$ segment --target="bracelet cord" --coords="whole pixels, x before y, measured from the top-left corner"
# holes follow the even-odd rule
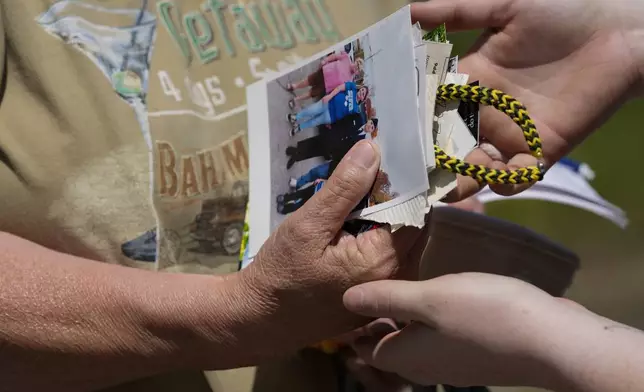
[[[447,84],[439,86],[437,93],[437,102],[459,101],[466,102],[472,102],[493,107],[509,116],[521,129],[531,153],[540,163],[535,166],[530,166],[513,170],[502,170],[492,169],[485,166],[472,164],[448,155],[443,149],[436,145],[434,147],[436,167],[458,174],[476,179],[479,183],[494,184],[520,184],[537,182],[542,180],[545,174],[543,159],[542,143],[534,122],[530,117],[525,106],[513,97],[499,90],[478,86]]]

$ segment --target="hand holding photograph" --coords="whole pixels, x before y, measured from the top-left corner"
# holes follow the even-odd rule
[[[377,144],[381,152],[381,167],[372,191],[356,208],[350,219],[358,218],[399,205],[427,191],[428,182],[419,111],[418,88],[414,42],[409,7],[405,7],[366,30],[274,77],[257,82],[247,88],[250,160],[250,255],[254,254],[269,235],[288,215],[296,211],[322,187],[346,153],[360,140],[368,139]]]

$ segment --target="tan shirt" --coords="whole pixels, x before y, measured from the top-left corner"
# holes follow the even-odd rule
[[[236,270],[247,194],[248,156],[246,133],[245,86],[268,74],[317,52],[361,30],[405,4],[406,0],[262,0],[233,2],[221,0],[148,1],[144,0],[31,1],[5,0],[0,3],[2,19],[0,50],[5,61],[0,66],[3,76],[0,109],[0,228],[57,250],[102,261],[158,270],[222,273]]]
[[[247,195],[248,155],[246,133],[245,86],[282,67],[287,66],[357,32],[399,8],[406,0],[259,0],[251,1],[197,0],[156,1],[138,0],[89,0],[83,1],[27,0],[1,0],[0,5],[0,74],[2,78],[0,95],[0,229],[60,251],[92,259],[148,269],[211,273],[224,273],[236,270]],[[198,373],[137,382],[118,390],[197,391],[208,389]],[[211,386],[218,391],[249,390],[251,382],[244,371],[210,375]]]

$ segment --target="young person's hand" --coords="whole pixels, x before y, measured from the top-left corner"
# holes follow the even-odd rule
[[[381,370],[394,373],[422,385],[444,384],[458,386],[486,385],[493,386],[510,386],[521,385],[548,386],[554,375],[545,365],[545,355],[541,353],[540,340],[547,339],[548,331],[544,329],[563,306],[554,298],[532,286],[517,280],[499,276],[478,274],[446,275],[426,282],[410,282],[392,281],[368,283],[348,290],[344,297],[344,302],[348,309],[362,315],[374,317],[384,317],[411,323],[398,332],[394,332],[382,338],[366,336],[353,343],[358,356],[368,364]]]
[[[470,80],[480,80],[481,85],[502,90],[525,104],[541,135],[547,167],[568,153],[603,122],[626,100],[642,91],[642,78],[644,63],[644,2],[637,0],[479,0],[432,0],[412,4],[412,19],[428,30],[445,21],[448,32],[479,29],[485,29],[478,41],[459,62],[459,71],[470,74]],[[536,159],[528,154],[528,147],[516,125],[504,115],[491,108],[485,108],[481,114],[481,134],[497,147],[499,153],[490,155],[480,149],[475,150],[466,160],[499,169],[520,167],[536,164]],[[450,200],[460,200],[478,191],[481,186],[475,180],[459,176],[459,186],[450,196]],[[524,185],[517,186],[491,186],[495,192],[507,195],[517,193],[528,187]]]
[[[346,291],[344,302],[348,309],[362,315],[411,322],[406,326],[383,337],[371,334],[358,339],[353,345],[358,355],[366,364],[422,385],[487,386],[528,386],[560,391],[578,391],[631,390],[640,388],[644,380],[641,370],[644,365],[644,355],[640,348],[644,341],[642,332],[596,315],[574,302],[553,297],[533,286],[513,278],[475,273],[445,276],[422,282],[385,281],[367,283]]]
[[[254,318],[267,326],[265,332],[250,339],[282,341],[285,349],[299,348],[346,332],[365,324],[368,320],[345,310],[341,297],[348,288],[364,282],[393,278],[411,279],[416,276],[420,257],[425,245],[425,230],[405,228],[393,234],[385,227],[354,236],[342,231],[345,219],[371,189],[380,165],[379,152],[374,144],[363,140],[355,146],[340,163],[323,187],[306,203],[286,219],[266,242],[251,265],[241,272],[243,284],[239,295],[255,299],[253,303],[262,304],[248,311],[259,312],[264,316]]]

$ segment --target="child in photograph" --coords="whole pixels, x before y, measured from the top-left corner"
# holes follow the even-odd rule
[[[323,179],[315,179],[312,184],[304,186],[302,188],[295,190],[283,195],[279,195],[276,200],[277,204],[277,212],[283,215],[287,215],[296,211],[301,207],[316,193],[320,190],[328,179],[332,172],[332,171]],[[366,195],[354,209],[354,211],[366,208],[370,206],[373,198],[372,195]]]
[[[277,212],[284,215],[290,214],[296,211],[306,203],[315,193],[319,191],[328,179],[339,162],[333,162],[329,161],[314,168],[299,179],[292,178],[291,183],[295,182],[296,188],[287,193],[277,197]],[[381,170],[378,173],[371,193],[362,200],[354,210],[358,210],[387,202],[392,200],[399,195],[391,192],[391,185],[388,174]]]
[[[294,212],[303,205],[322,187],[326,179],[317,179],[310,185],[301,188],[283,195],[279,195],[276,200],[277,204],[277,212],[284,215],[287,215]]]
[[[399,194],[391,191],[391,183],[389,179],[389,175],[385,172],[381,170],[377,174],[372,191],[369,196],[368,207],[384,203],[390,201],[399,196]]]
[[[311,98],[315,100],[323,99],[324,95],[332,92],[335,88],[348,81],[354,81],[356,75],[364,73],[364,59],[358,58],[353,63],[345,51],[338,53],[334,53],[322,59],[319,70],[311,74],[306,78],[294,84],[288,84],[287,89],[292,92],[308,87],[311,88],[305,93],[297,96],[288,103],[291,109],[295,108],[296,104],[304,100]]]
[[[311,158],[315,156],[323,156],[329,160],[312,168],[306,173],[298,178],[292,177],[289,181],[290,192],[277,197],[277,213],[287,215],[297,210],[319,190],[323,184],[331,175],[343,157],[357,142],[377,132],[378,118],[372,118],[359,127],[354,124],[362,124],[362,118],[359,114],[352,122],[339,123],[340,125],[349,126],[353,125],[353,129],[339,128],[305,140],[297,144],[300,149],[299,158],[304,158],[308,151]],[[372,202],[374,197],[380,200],[383,194],[384,185],[388,184],[388,177],[379,174],[374,186],[375,196],[368,195],[355,209],[367,208]],[[289,169],[294,162],[292,156],[289,160]],[[288,147],[286,152],[293,151],[294,147]]]
[[[358,87],[354,82],[347,82],[334,89],[332,93],[328,94],[319,101],[303,109],[296,114],[288,114],[287,118],[293,126],[291,133],[291,137],[302,130],[300,129],[313,128],[325,124],[332,124],[352,114],[361,113],[360,104],[369,96],[369,88],[365,86]]]
[[[289,159],[287,163],[287,169],[289,169],[297,162],[317,157],[322,157],[328,160],[341,160],[348,151],[359,141],[367,138],[368,136],[377,134],[378,126],[378,118],[372,118],[365,123],[361,113],[355,113],[332,125],[331,128],[312,137],[298,142],[296,146],[289,146],[286,150],[286,154]]]
[[[295,190],[303,187],[307,184],[314,182],[321,179],[328,179],[330,175],[336,167],[338,163],[337,161],[327,161],[323,163],[314,167],[303,175],[297,178],[291,177],[289,181],[289,186],[291,190]]]

